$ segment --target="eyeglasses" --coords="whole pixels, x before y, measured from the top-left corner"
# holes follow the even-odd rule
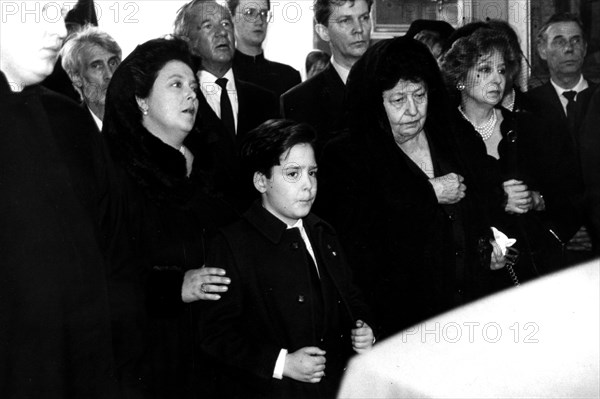
[[[559,49],[564,49],[568,45],[573,48],[582,48],[584,45],[584,39],[580,36],[576,36],[567,40],[566,38],[562,37],[557,37],[552,40],[550,44],[552,48]]]
[[[242,15],[246,20],[253,21],[259,18],[259,17],[264,20],[268,22],[270,22],[271,16],[272,15],[269,9],[260,9],[249,7],[242,9]]]

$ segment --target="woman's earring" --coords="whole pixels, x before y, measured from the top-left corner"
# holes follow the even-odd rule
[[[460,91],[464,90],[465,88],[465,87],[464,83],[460,82],[458,82],[456,86],[456,88]]]
[[[148,108],[146,107],[142,107],[141,110],[143,114],[144,115],[148,115]]]

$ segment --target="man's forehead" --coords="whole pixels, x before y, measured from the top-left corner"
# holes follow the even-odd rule
[[[198,3],[192,8],[191,13],[195,17],[196,22],[221,20],[226,19],[231,19],[230,15],[229,10],[220,4],[219,3],[210,1],[211,2],[202,2]]]
[[[547,32],[548,37],[551,38],[558,36],[577,36],[577,35],[581,36],[582,32],[580,26],[576,22],[570,21],[565,21],[563,22],[558,22],[553,24],[548,27]]]
[[[268,5],[267,0],[240,0],[239,2],[238,9],[256,8],[257,9],[268,9]]]
[[[361,14],[369,11],[368,6],[365,0],[349,0],[344,2],[336,2],[331,4],[331,17],[335,18],[346,15],[352,15]]]
[[[95,61],[100,61],[106,59],[116,58],[119,59],[119,55],[109,51],[103,47],[99,45],[95,44],[91,44],[91,45],[84,47],[82,54],[84,62],[91,63]]]

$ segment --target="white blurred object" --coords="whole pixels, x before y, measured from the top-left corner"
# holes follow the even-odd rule
[[[350,362],[339,393],[340,398],[596,398],[600,395],[600,330],[600,259],[557,273],[487,298],[424,322],[375,345],[372,351],[364,355],[354,357]]]
[[[503,233],[494,227],[491,227],[494,237],[494,238],[496,242],[500,248],[503,256],[506,255],[507,247],[510,247],[515,244],[517,240],[513,238],[509,238]]]

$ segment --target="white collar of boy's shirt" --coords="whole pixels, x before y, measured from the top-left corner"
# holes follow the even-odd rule
[[[302,219],[298,219],[298,221],[292,226],[287,225],[287,229],[289,229],[298,228],[301,236],[309,253],[313,260],[316,268],[317,270],[317,274],[320,276],[319,270],[314,252],[311,243],[303,226],[303,222]]]
[[[221,107],[220,105],[221,87],[216,84],[217,77],[211,73],[205,70],[201,70],[197,73],[201,91],[211,108],[220,119],[221,117]],[[223,77],[228,80],[226,85],[227,91],[232,107],[235,127],[237,132],[239,105],[233,70],[230,68]]]
[[[565,89],[559,86],[550,78],[550,81],[556,92],[563,107],[564,111],[566,115],[566,108],[568,103],[568,99],[561,94],[568,91],[576,91],[577,93],[575,97],[575,102],[577,99],[578,93],[588,88],[588,82],[584,78],[582,74],[577,84],[571,89]]]
[[[94,121],[96,124],[100,132],[102,131],[103,123],[103,121],[86,105],[89,111],[92,116]]]
[[[343,66],[337,62],[336,61],[334,57],[332,56],[330,61],[333,67],[336,71],[345,85],[347,81],[350,71],[350,69],[348,69]]]

